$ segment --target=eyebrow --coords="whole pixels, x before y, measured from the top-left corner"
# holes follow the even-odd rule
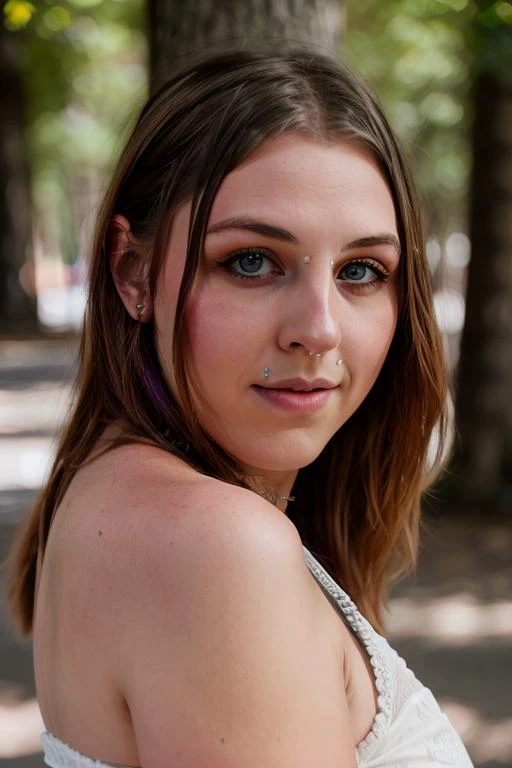
[[[299,245],[299,240],[290,232],[283,228],[253,219],[249,217],[233,217],[221,221],[214,224],[209,227],[206,234],[215,234],[227,231],[248,231],[268,237],[297,245]],[[390,245],[396,250],[398,256],[401,252],[401,247],[397,236],[391,233],[379,233],[374,235],[358,238],[346,244],[340,251],[344,251],[356,248],[360,248],[384,245]]]
[[[375,235],[363,237],[352,241],[344,246],[341,250],[349,250],[355,248],[359,248],[383,245],[390,245],[396,250],[398,256],[401,252],[401,247],[397,236],[391,233],[380,233]]]
[[[298,239],[286,229],[245,217],[234,217],[219,222],[208,228],[207,235],[226,231],[239,230],[243,230],[252,232],[283,241],[299,245]]]

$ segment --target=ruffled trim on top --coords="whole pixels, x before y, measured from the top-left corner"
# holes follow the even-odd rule
[[[44,763],[52,768],[133,768],[129,766],[121,766],[121,764],[108,764],[84,755],[63,742],[55,736],[46,730],[40,735],[40,739],[44,752]]]
[[[369,660],[374,672],[375,684],[378,693],[377,702],[377,712],[368,735],[357,745],[358,758],[364,757],[377,740],[383,739],[389,729],[392,712],[392,683],[389,669],[378,646],[379,636],[370,624],[360,613],[355,604],[314,557],[303,544],[304,551],[308,567],[316,579],[337,604],[350,627],[363,644],[369,656]]]

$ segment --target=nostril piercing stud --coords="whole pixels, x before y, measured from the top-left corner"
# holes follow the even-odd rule
[[[265,379],[269,378],[270,373],[270,369],[267,367],[265,367],[263,373]]]
[[[304,256],[303,259],[304,263],[310,263],[310,256]]]

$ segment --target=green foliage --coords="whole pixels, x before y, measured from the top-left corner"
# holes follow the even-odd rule
[[[95,0],[70,0],[62,4],[41,3],[31,21],[24,47],[24,66],[27,101],[27,126],[36,164],[45,163],[45,158],[57,151],[73,164],[87,163],[102,169],[112,151],[118,136],[121,115],[125,117],[130,107],[145,96],[145,73],[143,63],[146,48],[143,33],[142,3]]]
[[[487,0],[389,0],[378,4],[373,0],[346,0],[348,19],[346,46],[348,60],[376,89],[394,126],[410,154],[418,181],[430,208],[431,228],[438,230],[464,228],[470,168],[470,152],[469,139],[472,115],[472,87],[479,72],[491,70],[502,78],[512,74],[512,6],[510,2]]]
[[[512,76],[512,0],[385,0],[345,0],[348,13],[346,48],[348,61],[375,87],[394,125],[412,157],[417,179],[430,205],[431,227],[438,230],[463,227],[470,165],[469,132],[471,121],[471,87],[479,72],[491,70],[503,77]],[[69,192],[58,194],[54,190],[68,188],[71,176],[102,176],[120,146],[120,132],[146,95],[144,0],[8,0],[3,6],[4,26],[22,39],[27,134],[39,220],[57,217],[69,204]],[[60,217],[70,219],[68,212]]]
[[[59,244],[60,256],[70,263],[78,256],[76,242],[80,235],[80,212],[81,178],[84,186],[102,187],[106,171],[120,148],[122,134],[130,116],[145,99],[147,91],[145,63],[144,0],[62,0],[58,3],[42,0],[33,4],[16,0],[10,0],[4,7],[5,24],[12,33],[22,37],[22,64],[26,107],[25,116],[27,143],[32,174],[36,221],[45,241]],[[92,189],[81,196],[93,198],[95,193]]]
[[[9,31],[17,31],[27,26],[36,10],[35,6],[31,3],[24,0],[8,0],[5,5],[3,10],[4,14],[4,24]]]
[[[501,0],[497,2],[489,2],[489,0],[475,0],[476,7],[473,27],[470,41],[474,51],[475,68],[480,72],[490,72],[502,79],[512,80],[512,3]]]
[[[350,62],[376,89],[394,126],[411,157],[419,185],[430,204],[431,228],[438,229],[462,223],[469,168],[469,153],[467,144],[469,71],[471,58],[465,44],[464,29],[468,15],[468,2],[464,0],[395,0],[380,4],[367,0],[348,0],[347,56]]]

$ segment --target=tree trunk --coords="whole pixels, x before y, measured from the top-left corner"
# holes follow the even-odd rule
[[[31,268],[31,235],[32,223],[28,174],[23,131],[23,92],[20,69],[21,49],[20,33],[8,32],[0,19],[0,113],[2,117],[0,123],[0,333],[32,332],[38,328],[35,294],[33,290],[33,272]]]
[[[343,6],[340,0],[191,0],[181,4],[173,0],[148,0],[151,89],[155,90],[160,84],[202,51],[206,53],[238,43],[280,41],[284,40],[315,44],[332,52],[339,51],[344,23]]]
[[[470,215],[470,236],[472,247],[466,303],[466,320],[462,339],[458,378],[457,419],[459,443],[454,469],[462,498],[477,504],[498,502],[502,487],[507,437],[507,415],[511,430],[512,364],[512,132],[512,83],[503,82],[496,74],[488,73],[480,76],[476,90],[473,154],[474,161]]]

